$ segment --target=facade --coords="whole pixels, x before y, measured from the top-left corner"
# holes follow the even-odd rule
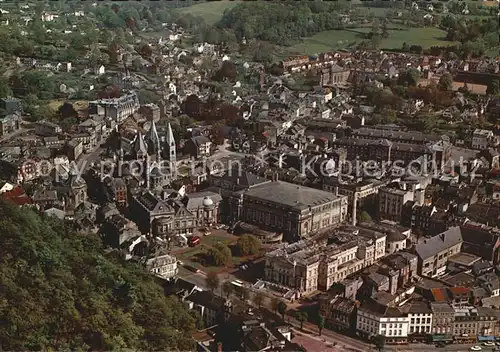
[[[215,295],[209,291],[195,291],[185,298],[185,302],[187,302],[189,309],[197,311],[202,319],[205,327],[211,327],[221,323],[228,319],[231,311],[230,301],[226,301],[221,297]]]
[[[454,322],[455,312],[452,306],[447,303],[437,302],[431,302],[432,317],[433,321],[432,326],[432,333],[435,335],[441,335],[452,336],[453,334]]]
[[[186,141],[185,146],[186,154],[188,154],[192,157],[196,158],[196,159],[210,156],[211,154],[212,142],[208,137],[204,136],[196,136]]]
[[[125,94],[118,98],[97,100],[89,102],[89,114],[93,114],[110,118],[117,122],[121,122],[134,113],[137,112],[140,106],[139,104],[139,100],[135,92],[130,92]]]
[[[477,129],[473,132],[472,141],[472,148],[475,149],[483,150],[488,149],[494,137],[494,135],[492,131],[488,130]]]
[[[406,190],[405,188],[381,187],[378,192],[379,198],[378,215],[380,219],[384,219],[391,220],[397,222],[401,222],[402,216],[402,211],[405,204],[409,201],[413,201],[414,197],[414,192],[411,190]]]
[[[300,238],[328,227],[343,222],[347,215],[347,197],[339,196],[320,190],[304,187],[281,181],[274,181],[250,188],[242,193],[242,206],[239,211],[240,219],[248,223],[259,225],[277,231],[281,231],[289,238]]]
[[[8,134],[12,133],[20,129],[20,123],[21,119],[19,115],[15,114],[11,114],[1,118],[0,119],[0,136],[4,136]]]
[[[433,313],[427,302],[421,302],[415,301],[410,304],[410,308],[408,313],[409,325],[409,329],[408,333],[415,336],[422,335],[429,335],[432,333],[433,317]]]
[[[321,85],[324,87],[329,87],[337,85],[341,85],[346,84],[351,72],[350,69],[345,69],[335,64],[333,64],[328,67],[322,69],[321,74]]]
[[[430,147],[426,145],[402,143],[392,142],[386,139],[381,139],[377,140],[356,138],[345,137],[334,140],[331,147],[346,149],[348,160],[354,160],[357,158],[362,161],[367,161],[386,162],[396,161],[400,164],[406,165],[416,160],[427,160],[428,163],[435,158],[435,151]]]
[[[481,307],[476,308],[468,307],[466,308],[455,308],[455,320],[453,326],[453,334],[455,337],[474,338],[477,336],[490,336],[495,335],[498,322],[498,312],[491,308]]]
[[[327,292],[319,297],[320,314],[325,317],[325,325],[327,328],[339,331],[350,331],[355,329],[356,325],[356,309],[357,309],[355,301],[342,297],[331,297]]]
[[[397,308],[389,307],[385,307],[375,302],[370,302],[358,308],[356,326],[358,332],[367,337],[373,337],[379,335],[384,336],[387,344],[405,344],[408,342],[409,320],[408,316]]]
[[[339,228],[327,230],[320,234],[318,239],[302,240],[275,250],[266,254],[265,275],[265,280],[294,289],[301,294],[311,293],[318,289],[328,290],[333,283],[342,281],[348,276],[376,262],[385,255],[385,235],[374,231],[347,226]]]
[[[161,255],[147,260],[146,265],[147,270],[154,275],[160,277],[164,279],[171,279],[177,276],[178,272],[177,264],[177,260],[175,257],[165,254],[166,255]]]
[[[460,228],[459,226],[450,228],[446,231],[436,236],[424,240],[415,246],[415,251],[419,258],[419,274],[423,276],[434,277],[442,275],[445,271],[448,258],[460,252],[463,242]]]
[[[221,196],[215,193],[207,191],[208,192],[191,193],[186,196],[183,200],[185,206],[188,211],[195,215],[196,219],[196,224],[198,227],[211,226],[219,222],[219,204],[221,200]]]
[[[60,126],[51,122],[43,120],[35,123],[35,132],[37,135],[44,136],[53,136],[58,134],[62,132],[62,130]]]

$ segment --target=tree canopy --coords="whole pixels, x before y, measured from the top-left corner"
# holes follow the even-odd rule
[[[252,235],[243,235],[238,239],[237,244],[237,248],[240,255],[243,256],[255,254],[260,250],[261,244],[259,240],[259,239]]]
[[[0,329],[0,347],[6,350],[104,350],[120,349],[151,350],[188,350],[193,348],[190,335],[195,323],[192,316],[177,298],[165,297],[162,289],[142,267],[127,263],[117,255],[104,253],[99,237],[93,234],[80,235],[75,233],[58,220],[40,216],[33,211],[16,208],[0,201],[0,256],[2,263],[0,267],[0,314],[4,328]]]

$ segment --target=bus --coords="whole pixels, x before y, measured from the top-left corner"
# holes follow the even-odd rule
[[[200,237],[196,236],[191,236],[190,238],[189,236],[188,243],[189,247],[193,247],[197,246],[200,242]]]

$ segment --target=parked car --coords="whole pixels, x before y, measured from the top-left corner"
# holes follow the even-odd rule
[[[495,343],[494,342],[488,341],[489,342],[485,342],[484,341],[483,346],[490,347],[495,347]]]
[[[190,238],[189,236],[188,243],[189,247],[194,247],[201,243],[200,242],[200,237],[196,236],[191,236]]]
[[[474,351],[480,351],[483,349],[479,346],[476,345],[469,348],[471,349],[469,350]]]

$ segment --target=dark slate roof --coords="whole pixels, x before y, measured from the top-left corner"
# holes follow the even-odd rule
[[[451,228],[444,232],[436,236],[430,238],[421,243],[417,244],[415,248],[417,253],[420,258],[424,260],[433,256],[455,245],[463,242],[460,227],[456,226]]]
[[[300,209],[304,209],[336,200],[340,197],[325,191],[306,187],[298,186],[294,184],[280,181],[273,181],[250,189],[245,192],[245,195],[251,197],[279,204],[291,208]]]

